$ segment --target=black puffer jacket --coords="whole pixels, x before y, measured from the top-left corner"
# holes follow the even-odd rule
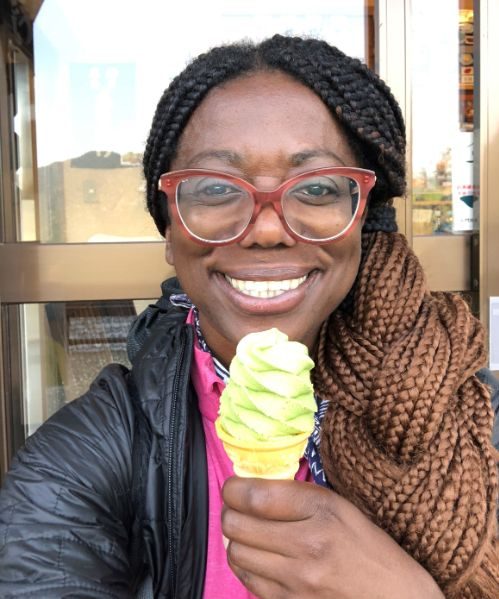
[[[17,455],[0,496],[0,597],[86,598],[133,597],[147,570],[152,578],[155,597],[193,599],[202,597],[207,543],[207,479],[204,435],[196,398],[189,379],[193,337],[192,327],[184,324],[185,312],[172,307],[164,297],[136,322],[130,338],[132,373],[120,365],[111,365],[102,371],[86,395],[61,409],[36,432]],[[163,289],[167,298],[175,289],[176,281],[172,279]]]
[[[115,364],[104,369],[87,394],[56,413],[27,442],[16,458],[0,495],[0,597],[86,598],[133,597],[145,575],[152,577],[154,597],[190,599],[201,598],[204,579],[207,538],[207,482],[204,434],[195,396],[189,380],[193,335],[192,327],[184,324],[185,312],[171,306],[167,298],[178,289],[176,280],[170,280],[163,287],[163,298],[136,321],[130,336],[129,351],[133,367],[132,372]],[[487,371],[480,371],[479,376],[493,387],[494,410],[499,412],[499,385]],[[499,447],[499,418],[495,418],[494,443]]]

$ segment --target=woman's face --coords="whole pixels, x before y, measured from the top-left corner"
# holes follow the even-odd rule
[[[296,241],[286,232],[277,214],[270,205],[260,212],[254,226],[243,240],[228,246],[204,247],[189,239],[174,219],[166,232],[166,260],[174,266],[182,287],[199,310],[201,329],[210,348],[227,366],[234,355],[237,343],[247,333],[277,327],[293,340],[301,341],[312,350],[322,323],[340,304],[352,286],[358,270],[361,252],[360,224],[341,241],[319,246]],[[261,190],[272,190],[288,178],[313,169],[334,166],[358,166],[345,137],[321,100],[305,86],[280,72],[259,72],[227,83],[212,90],[195,111],[184,131],[171,170],[198,168],[217,170],[243,178]],[[265,297],[269,288],[279,291],[274,297]]]

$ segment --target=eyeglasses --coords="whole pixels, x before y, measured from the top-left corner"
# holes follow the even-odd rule
[[[260,212],[266,205],[271,204],[278,215],[286,231],[295,239],[309,243],[321,244],[342,238],[352,231],[356,224],[362,217],[369,192],[375,184],[376,177],[373,171],[350,167],[330,167],[310,171],[288,179],[272,191],[261,191],[243,179],[215,171],[200,169],[179,170],[163,174],[160,178],[159,189],[166,194],[172,214],[192,239],[204,245],[224,245],[237,242],[243,238],[254,224]]]

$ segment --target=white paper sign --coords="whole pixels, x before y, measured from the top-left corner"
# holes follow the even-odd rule
[[[474,162],[473,153],[473,132],[461,132],[456,135],[452,149],[452,192],[453,232],[478,230],[478,208],[479,186],[474,184],[474,173],[473,166]]]
[[[489,324],[489,350],[490,370],[499,370],[499,297],[490,297]]]

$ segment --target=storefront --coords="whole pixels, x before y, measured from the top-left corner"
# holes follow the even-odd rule
[[[126,331],[135,314],[159,294],[159,283],[171,273],[164,260],[161,240],[144,208],[140,160],[155,103],[171,78],[191,57],[213,45],[246,37],[260,39],[278,31],[319,36],[369,64],[388,82],[401,105],[407,122],[409,181],[407,197],[396,200],[399,225],[424,263],[431,289],[463,292],[494,338],[499,337],[499,304],[494,310],[490,299],[499,296],[499,81],[495,75],[499,44],[499,4],[494,0],[417,0],[312,0],[304,4],[289,0],[270,0],[262,4],[240,0],[196,3],[195,16],[190,3],[114,1],[2,0],[0,20],[0,478],[16,449],[51,413],[83,392],[102,366],[111,361],[126,363]],[[491,368],[499,370],[499,343],[491,344]]]

